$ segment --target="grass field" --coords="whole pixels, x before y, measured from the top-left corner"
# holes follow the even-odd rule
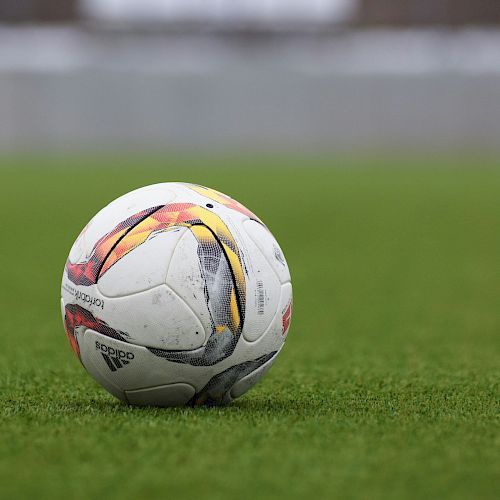
[[[40,160],[35,157],[3,158],[0,163],[1,245],[0,430],[0,498],[201,498],[239,499],[272,498],[435,498],[498,499],[500,462],[499,403],[500,316],[499,311],[500,191],[500,162],[470,158],[370,160],[366,158],[225,158],[218,161],[181,157],[71,157]],[[212,186],[242,201],[266,221],[283,247],[291,269],[294,288],[294,316],[286,347],[265,380],[243,398],[224,408],[150,409],[127,407],[111,397],[86,374],[72,354],[63,330],[59,305],[61,273],[69,248],[80,230],[96,211],[119,195],[143,184],[182,179]]]

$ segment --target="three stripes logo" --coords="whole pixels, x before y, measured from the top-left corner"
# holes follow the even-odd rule
[[[128,364],[134,359],[134,353],[125,351],[108,346],[107,346],[97,341],[95,343],[96,350],[100,351],[103,358],[106,363],[111,371],[114,372]]]

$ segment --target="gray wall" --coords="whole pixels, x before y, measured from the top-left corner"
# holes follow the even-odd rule
[[[211,37],[113,36],[64,30],[45,38],[47,33],[24,37],[24,46],[15,45],[15,31],[3,37],[14,49],[9,52],[0,48],[0,146],[1,150],[92,148],[256,148],[260,149],[303,148],[320,149],[471,148],[500,149],[500,54],[494,50],[500,40],[500,33],[430,34],[412,32],[348,34],[325,38],[292,38],[262,41],[238,39],[215,39]]]

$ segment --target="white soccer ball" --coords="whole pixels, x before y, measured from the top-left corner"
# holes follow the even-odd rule
[[[292,289],[289,271],[282,251],[270,231],[253,213],[226,195],[199,185],[163,182],[133,191],[115,200],[97,214],[82,231],[71,249],[62,278],[61,305],[66,333],[72,348],[90,375],[114,396],[129,404],[165,406],[226,403],[246,392],[262,377],[274,362],[283,345],[290,325],[292,301]]]

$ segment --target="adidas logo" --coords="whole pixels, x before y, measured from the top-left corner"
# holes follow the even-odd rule
[[[118,369],[123,368],[124,365],[128,365],[130,361],[134,359],[134,355],[132,352],[128,352],[108,346],[97,341],[95,343],[96,350],[99,350],[104,360],[112,372],[114,372]]]

